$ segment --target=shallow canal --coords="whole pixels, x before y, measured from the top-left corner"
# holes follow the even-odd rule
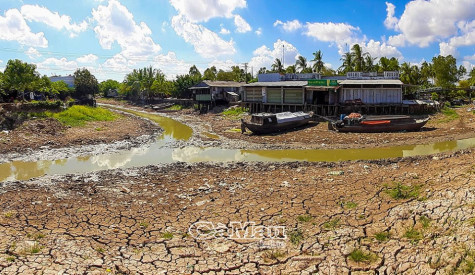
[[[0,181],[21,180],[26,180],[44,175],[82,173],[108,169],[138,167],[149,165],[178,162],[222,162],[245,161],[275,161],[279,162],[294,161],[321,161],[332,162],[348,160],[365,160],[426,155],[475,147],[475,138],[422,145],[414,145],[380,148],[354,149],[306,150],[247,150],[212,148],[189,147],[179,148],[166,148],[166,144],[175,140],[185,140],[190,139],[193,133],[191,128],[175,120],[158,115],[127,110],[128,112],[145,117],[160,124],[164,131],[157,141],[151,145],[120,152],[119,153],[80,157],[51,161],[46,160],[33,162],[16,161],[0,164]]]

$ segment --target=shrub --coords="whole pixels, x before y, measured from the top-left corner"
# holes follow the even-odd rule
[[[303,233],[300,229],[296,229],[290,232],[289,233],[290,240],[292,244],[297,245],[303,240]]]
[[[237,107],[233,108],[229,108],[223,111],[221,114],[225,116],[236,117],[238,117],[249,111],[247,108],[241,107]]]
[[[411,228],[405,231],[404,237],[410,240],[412,241],[410,242],[417,242],[423,238],[423,234],[419,231],[413,228]]]
[[[405,199],[416,198],[419,196],[420,188],[420,186],[408,186],[398,182],[399,183],[394,183],[392,187],[387,185],[385,186],[386,188],[385,192],[392,198],[397,200],[401,199]]]
[[[177,104],[174,105],[166,109],[169,110],[176,110],[178,111],[183,109],[185,108],[181,105]]]
[[[375,234],[375,239],[379,241],[379,242],[383,242],[388,240],[390,236],[390,233],[385,231],[381,231],[383,232],[379,232]]]
[[[298,221],[303,222],[308,222],[313,218],[309,215],[301,215],[297,217]]]

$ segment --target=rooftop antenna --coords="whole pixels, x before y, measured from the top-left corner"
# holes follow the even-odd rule
[[[285,62],[284,57],[285,45],[282,45],[282,65],[284,69],[285,67]]]

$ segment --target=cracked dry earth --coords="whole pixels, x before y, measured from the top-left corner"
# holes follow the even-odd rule
[[[261,164],[178,164],[84,174],[41,178],[30,181],[0,184],[0,202],[3,211],[0,217],[0,274],[309,274],[460,274],[473,272],[475,261],[475,150],[430,157],[364,162]],[[230,222],[254,222],[260,226],[285,226],[284,240],[267,238],[245,239],[214,238],[207,240],[197,240],[188,231],[189,226],[199,221],[230,226]],[[202,233],[209,235],[215,232],[209,228]]]

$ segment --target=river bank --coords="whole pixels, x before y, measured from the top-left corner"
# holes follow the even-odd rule
[[[465,107],[454,109],[455,115],[449,116],[443,113],[439,113],[430,116],[430,121],[421,131],[415,132],[380,133],[340,133],[328,130],[327,122],[311,123],[306,127],[278,134],[258,136],[247,133],[241,135],[240,126],[240,118],[248,119],[246,115],[237,117],[227,116],[217,113],[200,114],[192,109],[184,109],[176,112],[158,113],[177,120],[191,127],[194,132],[194,139],[186,143],[182,143],[177,146],[187,146],[185,145],[216,147],[231,149],[247,149],[251,150],[274,149],[347,149],[374,148],[407,145],[427,144],[448,141],[464,139],[475,137],[475,114]],[[151,109],[138,106],[133,106],[123,101],[117,102],[113,100],[104,100],[105,103],[147,112],[157,113]]]
[[[84,126],[72,127],[64,126],[57,120],[53,118],[34,118],[26,121],[16,129],[9,131],[0,132],[0,163],[9,162],[13,160],[32,161],[41,160],[56,160],[66,158],[117,152],[123,150],[128,150],[135,147],[143,146],[155,140],[156,136],[161,132],[161,128],[155,123],[143,118],[128,114],[122,113],[117,119],[110,121],[89,121]]]
[[[388,160],[329,163],[276,163],[176,164],[104,171],[79,175],[49,176],[33,180],[1,183],[0,202],[3,207],[0,217],[0,273],[55,273],[69,271],[94,274],[171,274],[214,273],[246,274],[307,273],[338,274],[360,271],[421,274],[469,272],[475,260],[474,217],[475,192],[474,149],[439,155]],[[216,228],[204,228],[201,232],[210,239],[196,239],[196,222],[206,222],[226,228],[232,227],[232,222],[253,222],[257,225],[284,228],[285,232],[272,239],[258,233],[255,238],[238,239],[217,233]]]

